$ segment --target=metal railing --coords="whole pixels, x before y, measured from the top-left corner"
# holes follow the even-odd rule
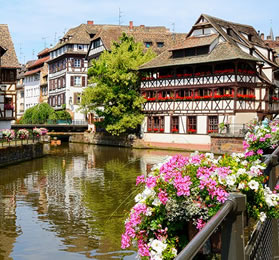
[[[33,136],[29,136],[28,138],[23,140],[23,139],[18,138],[12,139],[14,140],[9,141],[1,136],[0,137],[0,148],[8,147],[13,146],[18,146],[28,144],[33,144],[39,142],[40,142],[40,137]]]
[[[232,260],[262,260],[279,259],[279,221],[275,219],[268,219],[262,223],[258,222],[246,246],[245,245],[244,227],[246,222],[245,214],[246,206],[246,196],[240,193],[231,193],[229,198],[217,213],[203,228],[187,245],[179,254],[176,258],[176,260],[188,260],[193,259],[221,224],[222,224],[221,237],[221,259]],[[267,155],[264,163],[268,166],[263,174],[269,176],[268,186],[272,189],[278,182],[277,178],[279,147],[270,155]]]

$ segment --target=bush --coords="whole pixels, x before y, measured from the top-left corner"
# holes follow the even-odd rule
[[[52,113],[54,113],[54,110],[49,104],[45,103],[40,103],[42,104],[37,104],[37,105],[26,110],[23,116],[19,122],[21,124],[42,124],[46,123]]]

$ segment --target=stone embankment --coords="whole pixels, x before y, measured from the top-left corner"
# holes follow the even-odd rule
[[[187,151],[191,151],[212,152],[218,154],[230,153],[235,152],[243,152],[242,144],[243,140],[243,136],[238,136],[226,134],[217,134],[211,135],[211,144],[188,144],[178,143],[156,142],[146,142],[142,139],[132,138],[134,136],[112,136],[102,133],[92,133],[84,132],[84,134],[74,135],[70,136],[69,141],[75,143],[84,143],[101,145],[105,145],[125,147],[135,148],[142,149],[162,149],[166,150]]]
[[[25,161],[41,157],[44,155],[43,147],[43,143],[39,142],[37,143],[31,144],[27,144],[16,146],[12,146],[0,148],[0,167]]]

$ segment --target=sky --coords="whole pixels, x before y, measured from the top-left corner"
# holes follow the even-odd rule
[[[172,31],[187,33],[198,18],[203,13],[226,20],[238,23],[251,25],[258,31],[263,32],[265,36],[269,34],[271,26],[274,36],[279,36],[279,0],[233,0],[229,1],[223,0],[141,0],[134,1],[122,0],[0,0],[0,24],[8,24],[9,28],[15,47],[18,59],[20,63],[24,63],[32,59],[36,59],[38,53],[46,47],[54,46],[61,37],[70,29],[88,21],[93,20],[95,24],[116,24],[127,25],[132,20],[135,26],[141,25],[152,26],[165,26]]]

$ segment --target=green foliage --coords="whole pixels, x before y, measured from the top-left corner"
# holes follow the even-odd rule
[[[50,115],[49,119],[54,121],[59,120],[71,120],[71,117],[70,113],[65,110],[58,110],[60,111],[55,111]]]
[[[49,104],[45,103],[40,103],[42,104],[37,104],[37,105],[26,110],[24,114],[19,123],[22,124],[42,124],[46,123],[49,118],[49,117],[54,111],[54,110]]]
[[[134,131],[141,123],[144,117],[141,111],[141,107],[145,100],[140,96],[139,89],[140,82],[139,78],[139,74],[137,70],[139,66],[152,59],[156,55],[150,50],[144,52],[144,47],[142,43],[136,43],[132,38],[123,33],[119,43],[114,42],[110,52],[104,51],[98,60],[93,60],[92,67],[87,71],[92,85],[86,88],[82,95],[80,108],[83,112],[94,111],[100,117],[104,118],[100,125],[113,135],[117,135]]]

